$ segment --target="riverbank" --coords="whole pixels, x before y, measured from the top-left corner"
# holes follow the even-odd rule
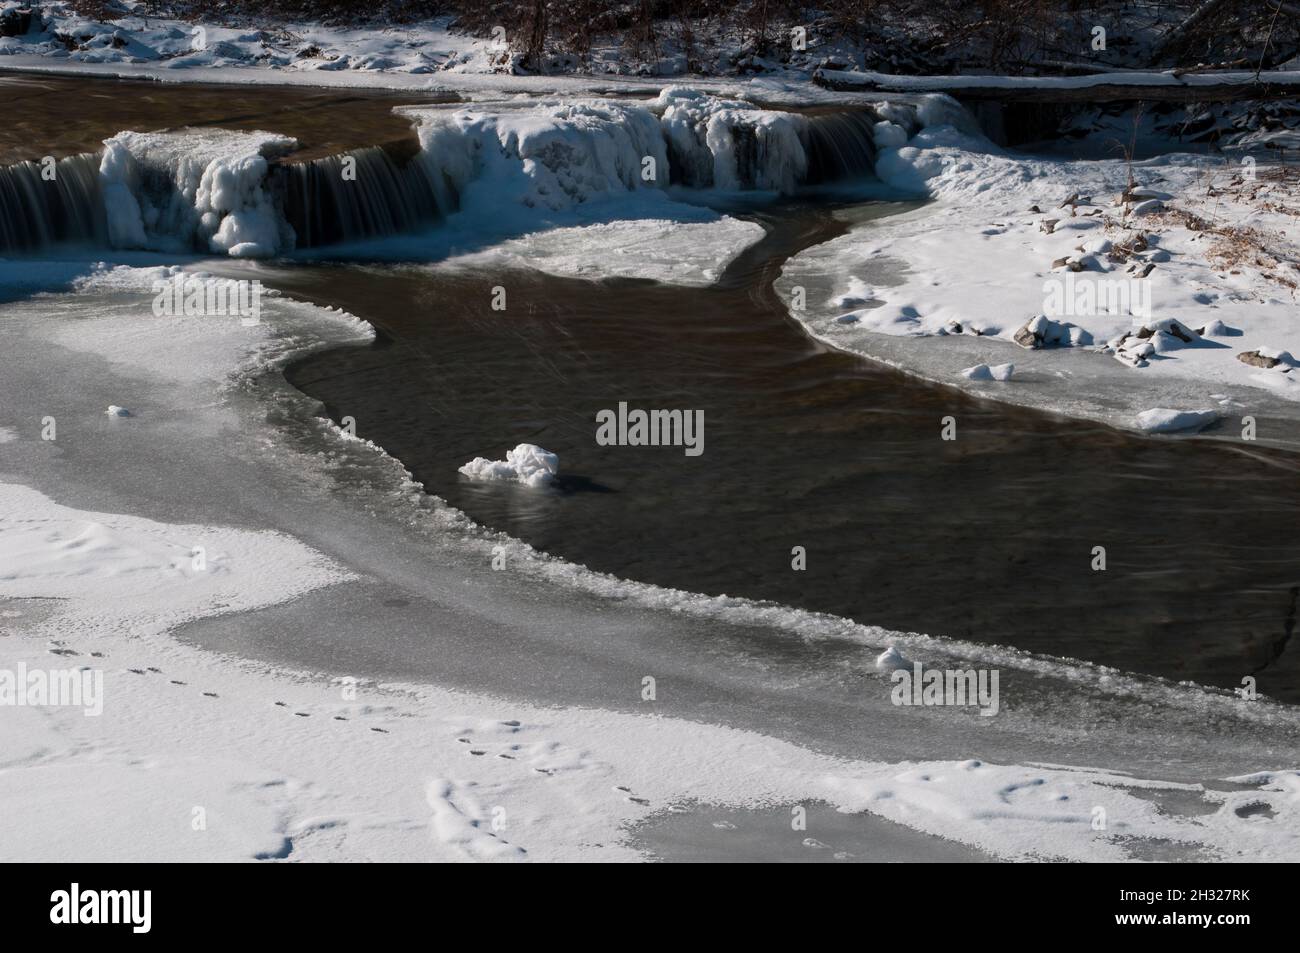
[[[4,706],[0,718],[0,804],[15,833],[0,843],[5,859],[450,860],[639,859],[656,844],[631,828],[677,810],[742,818],[807,802],[811,825],[786,856],[840,840],[857,812],[881,859],[937,856],[936,836],[965,846],[975,858],[1105,860],[1300,858],[1297,709],[1263,694],[1254,698],[1001,644],[996,636],[938,638],[783,605],[595,572],[483,527],[417,484],[408,468],[375,444],[344,433],[283,377],[290,361],[369,348],[374,332],[338,294],[324,308],[268,293],[259,319],[157,313],[153,284],[187,267],[261,278],[272,289],[302,261],[197,260],[186,245],[148,249],[148,238],[167,238],[143,201],[138,222],[156,233],[107,257],[143,266],[122,269],[58,256],[0,262],[5,375],[0,384],[0,645],[6,669],[101,672],[104,713],[87,717],[78,706]],[[654,302],[669,302],[677,281],[703,297],[765,230],[754,222],[651,194],[645,207],[673,217],[620,218],[622,190],[579,165],[518,163],[477,184],[489,210],[516,202],[505,228],[450,256],[449,273],[507,276],[515,311],[484,314],[521,331],[548,319],[526,306],[534,278],[520,269],[542,250],[555,281],[616,295],[655,287]],[[899,705],[877,658],[890,649],[932,669],[998,671],[997,715],[964,705]],[[461,129],[481,142],[537,116],[470,115]],[[555,182],[592,184],[580,215],[545,207]],[[410,266],[410,236],[403,237],[417,315],[438,316],[419,284],[445,264]],[[768,269],[730,289],[774,309]],[[599,104],[574,110],[618,138],[620,112]],[[825,351],[807,339],[767,355],[778,367]],[[119,140],[170,160],[177,136]],[[260,189],[256,150],[239,153],[248,196]],[[635,239],[666,221],[682,228],[648,249]],[[472,318],[491,298],[443,296]],[[530,426],[527,401],[509,401],[511,426]],[[368,281],[395,277],[401,268],[371,262]],[[846,815],[818,835],[823,803]],[[417,416],[427,405],[396,402],[393,413]],[[599,255],[615,236],[628,255]],[[830,358],[847,379],[852,356]],[[935,408],[949,395],[927,388]]]
[[[296,859],[632,859],[622,826],[683,801],[738,805],[823,800],[975,846],[998,857],[1141,857],[1146,844],[1181,842],[1199,856],[1292,858],[1297,850],[1288,774],[1252,774],[1295,748],[1295,711],[992,649],[896,634],[737,600],[706,599],[593,576],[471,527],[437,501],[414,494],[391,459],[312,423],[311,405],[276,383],[275,366],[304,348],[365,333],[348,319],[274,299],[259,330],[217,319],[157,321],[132,273],[113,272],[70,294],[6,304],[1,325],[16,373],[6,376],[4,584],[6,662],[38,667],[91,665],[106,670],[104,716],[86,718],[79,709],[6,709],[1,799],[24,836],[5,840],[5,857]],[[896,708],[872,660],[885,643],[936,664],[963,656],[1003,667],[1003,710],[991,720],[969,710]],[[1095,771],[1016,767],[1023,760],[1146,768],[1157,781]],[[1129,719],[1158,706],[1160,731],[1135,744]],[[22,543],[36,531],[62,554],[34,561]],[[1113,835],[1098,837],[1088,825],[1096,804],[1111,810]],[[1055,793],[1005,808],[1006,785]],[[57,440],[42,441],[30,421],[55,415]],[[112,836],[103,834],[105,788],[115,803]],[[513,571],[492,571],[494,547],[502,545]],[[204,545],[209,570],[193,570],[193,546]],[[129,406],[130,418],[105,417],[108,402]],[[1266,821],[1245,807],[1262,801],[1276,813]],[[47,361],[78,373],[54,378]],[[826,651],[848,664],[825,667]]]
[[[891,185],[922,190],[937,202],[923,211],[816,246],[790,261],[778,285],[792,312],[818,338],[970,393],[1141,431],[1202,430],[1227,439],[1300,447],[1299,324],[1295,319],[1300,270],[1295,224],[1300,215],[1300,175],[1294,166],[1239,153],[1221,157],[1170,154],[1143,161],[1103,160],[1080,162],[1006,152],[968,131],[947,127],[923,131],[905,146],[882,153],[876,169]],[[1014,364],[1006,379],[993,380],[988,367]]]

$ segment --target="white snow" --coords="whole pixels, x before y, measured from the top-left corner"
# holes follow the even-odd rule
[[[1168,433],[1202,429],[1220,418],[1220,412],[1214,409],[1204,410],[1186,410],[1182,411],[1165,408],[1154,408],[1138,414],[1136,421],[1137,430],[1152,433]]]
[[[707,286],[716,281],[729,262],[766,233],[758,223],[703,211],[694,216],[678,203],[655,204],[659,207],[646,209],[649,215],[671,211],[680,218],[640,218],[529,231],[521,237],[507,239],[481,251],[455,255],[436,266],[442,268],[492,268],[531,269],[563,277],[599,279],[611,277],[636,278],[687,286]],[[462,220],[468,229],[474,214],[456,214],[447,229],[459,235]],[[630,211],[625,204],[612,213],[625,215]],[[699,221],[680,219],[698,217]]]
[[[1139,189],[1121,203],[1130,169],[1123,160],[1073,161],[1018,155],[998,148],[938,107],[945,97],[930,97],[931,120],[903,146],[883,149],[876,165],[882,180],[932,202],[916,211],[855,223],[849,234],[802,252],[786,262],[777,287],[788,299],[795,287],[806,288],[807,308],[790,312],[819,338],[935,380],[951,380],[953,366],[997,365],[1014,338],[1030,349],[1017,362],[1017,373],[1032,375],[1046,386],[1000,390],[1001,398],[1129,427],[1138,413],[1154,406],[1187,406],[1227,387],[1246,410],[1300,420],[1300,390],[1287,362],[1265,370],[1236,359],[1244,351],[1300,353],[1300,325],[1296,320],[1295,215],[1300,206],[1300,187],[1264,159],[1246,179],[1235,161],[1207,164],[1205,157],[1170,155],[1131,164]],[[1154,200],[1164,206],[1138,218],[1134,210]],[[1100,362],[1106,355],[1116,358],[1113,370]]]
[[[877,670],[883,672],[890,672],[901,669],[906,670],[911,669],[913,663],[894,645],[891,645],[877,657],[875,664]]]
[[[478,457],[460,467],[459,472],[472,480],[483,482],[517,482],[532,487],[542,487],[550,484],[558,472],[559,464],[558,456],[536,445],[523,443],[508,451],[504,461],[493,461],[483,457]]]
[[[1009,381],[1015,372],[1015,365],[1011,363],[1006,363],[992,366],[985,364],[979,364],[966,368],[961,371],[962,376],[969,380],[976,381]]]
[[[106,411],[106,415],[113,417],[128,417],[132,416],[131,412],[128,409],[118,405],[110,405]]]

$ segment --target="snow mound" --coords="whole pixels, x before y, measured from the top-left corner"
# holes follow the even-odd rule
[[[912,661],[905,657],[896,646],[891,645],[877,657],[875,665],[878,671],[885,672],[890,672],[901,669],[910,669],[913,665]]]
[[[482,457],[478,457],[459,468],[460,473],[473,480],[481,482],[517,482],[532,487],[542,487],[550,484],[558,472],[559,460],[558,456],[536,445],[524,443],[507,452],[505,461],[492,461]]]
[[[1138,429],[1148,433],[1163,433],[1199,430],[1219,419],[1220,415],[1217,410],[1182,411],[1165,408],[1154,408],[1137,414],[1136,423]]]
[[[131,412],[126,408],[116,405],[110,405],[106,411],[106,415],[113,417],[128,417],[132,416]]]
[[[962,370],[961,374],[967,379],[977,381],[1007,381],[1013,376],[1015,369],[1015,364],[1009,363],[989,366],[991,365],[981,363]]]

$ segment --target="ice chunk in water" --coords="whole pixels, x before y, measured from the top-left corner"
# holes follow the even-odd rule
[[[558,471],[558,456],[536,445],[524,443],[507,452],[505,461],[492,461],[482,457],[478,457],[459,468],[459,472],[473,480],[485,482],[518,482],[533,487],[548,486]]]

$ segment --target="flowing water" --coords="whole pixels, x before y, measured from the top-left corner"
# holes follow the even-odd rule
[[[411,264],[328,263],[329,243],[407,232],[444,214],[455,200],[419,165],[390,143],[375,127],[344,143],[313,113],[312,94],[256,91],[261,111],[246,114],[188,88],[170,92],[196,122],[305,135],[311,144],[351,150],[368,169],[364,193],[337,191],[332,151],[278,168],[271,177],[284,215],[317,261],[256,266],[266,284],[364,317],[381,331],[376,345],[317,354],[289,370],[290,381],[401,460],[427,488],[480,521],[589,568],[673,588],[764,599],[894,628],[1081,658],[1132,671],[1234,688],[1252,674],[1265,694],[1300,701],[1300,671],[1292,644],[1298,589],[1300,487],[1292,457],[1193,440],[1154,440],[972,398],[913,379],[813,341],[790,319],[771,287],[786,257],[843,231],[832,198],[797,197],[746,213],[768,229],[710,288],[687,288],[633,280],[582,281],[527,271],[453,269]],[[595,415],[622,402],[633,408],[703,411],[704,453],[690,457],[679,447],[599,446]],[[811,117],[808,185],[860,176],[872,159],[866,115]],[[78,200],[33,206],[30,165],[0,176],[0,199],[29,217],[8,239],[10,247],[97,237],[98,220],[67,220]],[[549,490],[468,482],[456,470],[475,455],[496,458],[521,441],[559,453],[563,477]],[[864,222],[900,208],[892,203],[858,202],[846,211]],[[69,162],[81,173],[89,131],[68,139]],[[392,121],[387,109],[366,100],[355,108],[382,125]],[[960,419],[960,440],[940,440],[941,417]],[[493,311],[493,287],[509,287],[510,309]],[[758,138],[752,144],[742,169],[764,161]],[[132,124],[110,115],[94,136]],[[1106,548],[1106,570],[1093,570],[1097,546]],[[806,555],[806,569],[793,566],[797,547]]]
[[[668,587],[765,599],[884,626],[1097,661],[1123,669],[1229,687],[1254,674],[1267,693],[1300,700],[1300,680],[1287,648],[1295,625],[1300,492],[1293,461],[1284,455],[1246,455],[1210,442],[1154,440],[969,398],[812,342],[788,316],[770,286],[784,256],[838,230],[824,207],[796,205],[762,215],[772,231],[709,289],[686,289],[626,281],[591,282],[518,274],[323,267],[272,276],[273,283],[364,316],[384,332],[376,346],[319,354],[290,369],[290,381],[402,460],[424,486],[486,524],[591,568]],[[676,447],[598,446],[596,413],[624,401],[631,407],[704,411],[705,452],[692,458]],[[499,459],[518,442],[536,443],[559,454],[563,477],[551,491],[468,481],[456,469],[477,454]],[[515,303],[506,313],[491,311],[491,286],[505,282]],[[951,413],[961,421],[960,440],[940,440],[941,418]],[[1093,571],[1093,546],[1106,547],[1107,570]],[[793,547],[805,548],[807,569],[793,570]]]

